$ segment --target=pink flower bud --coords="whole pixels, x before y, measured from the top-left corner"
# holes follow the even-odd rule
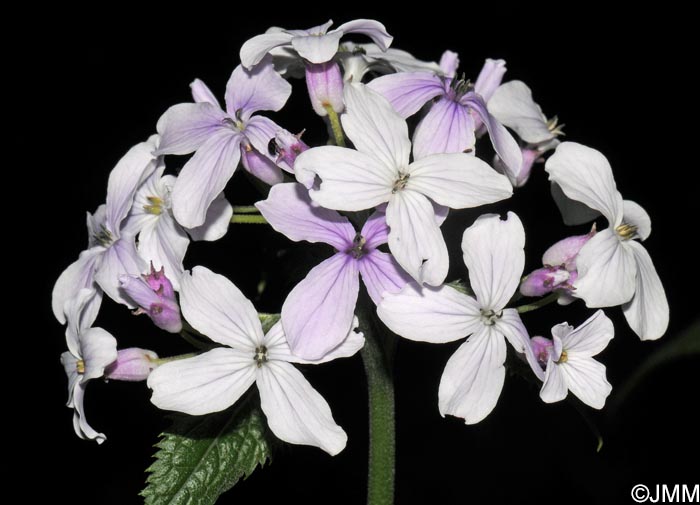
[[[150,273],[146,274],[142,276],[150,288],[161,296],[167,298],[174,300],[175,298],[174,289],[171,281],[167,278],[163,267],[158,271],[156,271],[152,262],[150,263]]]
[[[559,267],[552,267],[546,266],[530,273],[523,281],[520,287],[520,291],[524,296],[537,297],[545,295],[557,289],[562,289],[566,291],[571,290],[571,275],[566,269]]]
[[[543,256],[543,264],[547,266],[560,266],[571,272],[576,270],[576,258],[582,247],[586,244],[588,240],[596,234],[595,224],[588,234],[568,237],[556,243],[547,250]]]
[[[152,351],[138,348],[129,348],[118,351],[117,360],[106,368],[104,378],[109,379],[134,382],[146,380],[151,372],[157,365],[155,361],[159,358],[156,353]]]
[[[312,106],[315,112],[320,116],[327,116],[328,113],[325,107],[330,106],[336,113],[340,114],[344,110],[343,93],[343,81],[339,66],[335,61],[329,61],[318,64],[307,64],[306,71],[306,82]]]
[[[241,143],[241,161],[244,169],[257,178],[270,185],[274,185],[283,181],[283,174],[279,167],[269,158],[265,155],[257,151],[248,141]]]
[[[133,314],[147,314],[156,326],[171,333],[179,333],[182,328],[182,323],[179,306],[176,300],[172,284],[165,274],[163,268],[157,273],[151,265],[151,273],[143,276],[129,276],[125,275],[120,277],[121,288],[139,307]]]
[[[540,336],[536,336],[531,338],[530,342],[533,353],[538,363],[544,371],[545,370],[550,356],[552,354],[554,345],[552,340]]]
[[[286,130],[279,130],[274,139],[274,151],[277,155],[276,163],[282,168],[289,172],[293,172],[294,163],[298,155],[309,149],[309,146],[300,139],[304,132],[294,135]]]

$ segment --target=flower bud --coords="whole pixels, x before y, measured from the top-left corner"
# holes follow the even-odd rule
[[[329,61],[318,64],[308,64],[306,68],[306,82],[312,106],[315,112],[320,116],[327,116],[328,113],[325,107],[330,106],[336,113],[340,114],[344,110],[343,93],[343,80],[339,66],[335,61]]]
[[[282,168],[289,172],[293,172],[294,163],[298,155],[309,149],[309,146],[300,139],[304,132],[294,135],[286,130],[279,130],[274,139],[274,151],[277,155],[276,163]]]
[[[147,314],[156,326],[171,333],[179,333],[182,328],[182,322],[180,312],[171,282],[165,275],[163,268],[157,273],[151,265],[151,273],[140,277],[124,275],[120,277],[121,287],[126,293],[139,307],[133,314]]]
[[[530,273],[523,281],[520,286],[520,291],[524,296],[537,297],[550,293],[556,289],[571,290],[571,277],[570,272],[561,267],[556,267],[546,266]]]
[[[556,243],[545,252],[542,259],[545,266],[559,266],[564,268],[570,272],[576,270],[576,258],[581,249],[596,232],[595,224],[588,234],[568,237]]]
[[[553,351],[554,344],[553,344],[552,340],[539,336],[531,337],[530,343],[533,353],[538,363],[544,371],[545,370],[550,356]]]
[[[241,161],[244,169],[257,178],[270,185],[274,185],[283,181],[283,174],[279,167],[269,158],[265,155],[259,152],[248,142],[241,143]]]
[[[146,380],[152,370],[156,368],[157,364],[154,360],[158,360],[158,355],[153,351],[137,348],[128,348],[118,351],[117,360],[106,368],[104,378],[109,379],[134,382]]]

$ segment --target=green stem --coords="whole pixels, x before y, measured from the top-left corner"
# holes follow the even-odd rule
[[[558,299],[559,295],[556,293],[551,293],[550,295],[534,302],[530,304],[523,305],[515,308],[518,313],[523,313],[533,311],[554,302]]]
[[[368,505],[393,505],[395,468],[395,430],[394,407],[394,389],[392,372],[387,359],[378,340],[382,336],[373,332],[371,326],[371,321],[364,317],[361,328],[364,334],[366,341],[361,353],[363,360],[367,379],[369,406],[369,444],[368,489],[367,501]]]
[[[346,147],[345,139],[339,117],[337,113],[333,109],[329,104],[324,107],[327,112],[335,142],[336,145],[342,147]]]
[[[178,355],[169,357],[153,359],[149,360],[153,363],[160,365],[170,362],[176,361],[180,360],[195,357],[200,353],[188,353],[186,354]]]
[[[238,206],[234,205],[233,210],[234,214],[255,214],[259,213],[259,210],[254,206]]]
[[[246,214],[234,214],[231,218],[231,223],[254,224],[267,224],[267,222],[262,215]]]

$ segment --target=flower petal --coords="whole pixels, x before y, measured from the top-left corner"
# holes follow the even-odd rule
[[[501,84],[503,77],[507,70],[505,60],[501,59],[496,60],[487,58],[474,84],[474,91],[482,97],[485,102],[489,101]],[[502,124],[504,122],[499,120]]]
[[[260,111],[278,111],[285,105],[292,91],[291,85],[275,71],[271,56],[264,59],[251,70],[246,70],[241,64],[235,68],[227,82],[225,99],[227,111],[230,117],[246,122],[253,113]]]
[[[318,360],[340,344],[346,337],[352,324],[359,288],[359,279],[357,262],[348,254],[338,253],[312,269],[306,277],[290,293],[282,306],[281,319],[286,336],[293,353],[307,360]]]
[[[614,232],[609,228],[597,233],[580,250],[576,260],[578,277],[574,284],[575,290],[573,294],[577,297],[583,299],[589,308],[605,307],[619,305],[631,300],[635,290],[635,278],[637,274],[635,255],[628,244],[623,244]]]
[[[267,155],[262,154],[252,147],[248,142],[244,140],[241,146],[241,162],[245,170],[258,179],[271,186],[280,183],[285,179],[280,168],[274,163],[270,159]]]
[[[456,102],[446,98],[442,98],[435,103],[427,114],[416,127],[413,139],[413,149],[414,159],[419,160],[432,154],[449,153],[461,153],[474,147],[475,139],[475,126],[474,119],[467,108]]]
[[[636,226],[636,231],[638,238],[642,241],[646,240],[649,236],[651,232],[651,220],[645,209],[635,202],[628,200],[623,200],[623,222],[630,225]]]
[[[95,280],[102,290],[111,298],[116,302],[123,304],[130,308],[134,308],[129,298],[124,296],[119,280],[122,275],[139,275],[146,271],[148,265],[139,255],[136,249],[135,242],[133,237],[125,237],[115,242],[107,249],[102,257],[100,264],[95,273]]]
[[[223,122],[227,117],[224,111],[208,102],[200,103],[183,103],[172,106],[158,119],[157,130],[160,136],[160,142],[156,155],[173,154],[186,154],[196,151],[214,134],[223,129],[229,129]]]
[[[101,328],[94,327],[85,330],[79,335],[80,343],[80,355],[84,362],[85,368],[81,378],[81,383],[85,383],[90,380],[98,378],[103,376],[105,368],[117,360],[117,341],[110,333]]]
[[[572,356],[566,362],[559,365],[561,372],[564,376],[568,389],[584,403],[593,408],[602,409],[606,399],[610,394],[612,387],[606,379],[606,367],[592,358]]]
[[[214,200],[209,207],[206,215],[205,222],[200,226],[186,230],[194,241],[214,241],[223,237],[227,232],[233,212],[233,208],[226,198],[222,191]]]
[[[222,109],[221,108],[220,104],[213,93],[207,85],[203,81],[199,79],[195,79],[190,85],[192,95],[194,102],[198,103],[202,102],[206,103],[210,103],[218,109]]]
[[[460,62],[458,53],[454,52],[450,50],[445,50],[442,55],[439,63],[440,69],[443,75],[450,78],[454,78],[456,75],[459,68]]]
[[[399,294],[387,294],[377,308],[377,314],[387,327],[399,335],[410,340],[437,343],[444,343],[460,339],[479,331],[483,326],[480,320],[480,307],[474,299],[446,285],[438,287],[422,287],[414,283],[408,283]]]
[[[66,324],[66,318],[64,312],[65,303],[69,300],[76,297],[82,288],[87,288],[95,290],[95,294],[85,312],[85,319],[89,320],[88,327],[95,320],[101,304],[102,292],[94,281],[94,273],[101,260],[102,255],[105,249],[101,246],[97,246],[82,252],[77,260],[70,265],[61,273],[52,290],[52,308],[54,316],[62,324]]]
[[[569,356],[591,357],[596,355],[606,348],[609,342],[614,336],[614,329],[612,321],[606,316],[602,310],[598,310],[594,315],[589,318],[578,327],[561,337],[562,346],[567,352]]]
[[[390,228],[388,245],[398,263],[419,283],[425,283],[435,286],[443,282],[448,272],[449,264],[449,258],[447,248],[439,226],[436,221],[434,208],[425,196],[415,191],[404,189],[393,194],[386,210],[386,221]]]
[[[507,178],[494,170],[485,162],[471,155],[459,153],[451,154],[434,154],[418,160],[408,166],[409,177],[405,188],[416,191],[430,198],[439,204],[455,209],[470,208],[507,199],[512,195],[513,189]]]
[[[573,200],[566,196],[560,186],[552,181],[551,186],[551,194],[562,216],[563,221],[566,225],[573,226],[590,222],[600,216],[600,212],[592,209],[583,203]]]
[[[182,412],[191,415],[201,415],[224,410],[235,403],[249,388],[254,382],[257,369],[253,351],[248,355],[236,350],[227,348],[216,348],[198,356],[166,363],[158,367],[150,373],[146,384],[153,390],[151,402],[160,409]]]
[[[86,384],[77,383],[73,390],[73,405],[74,409],[73,424],[76,435],[83,440],[95,440],[98,444],[102,444],[106,439],[105,435],[94,430],[86,421],[84,409],[84,397]]]
[[[240,59],[241,63],[244,67],[249,69],[255,66],[264,58],[266,54],[274,48],[285,45],[290,44],[293,37],[291,34],[281,31],[262,34],[254,37],[245,42],[241,48],[240,53]]]
[[[381,50],[386,51],[392,43],[393,38],[386,30],[385,26],[381,23],[379,21],[367,19],[357,19],[345,23],[341,25],[334,30],[344,34],[351,33],[358,33],[366,35],[372,39],[372,40]]]
[[[338,212],[321,207],[314,203],[309,196],[308,190],[302,185],[297,183],[285,183],[276,185],[271,188],[267,199],[255,204],[263,216],[274,229],[294,241],[322,242],[330,244],[339,251],[345,251],[352,246],[355,230],[346,217],[341,216]]]
[[[375,249],[381,245],[388,242],[389,227],[386,223],[386,219],[385,212],[376,211],[367,218],[360,232],[366,241],[365,246],[367,250]]]
[[[101,292],[94,289],[82,288],[74,296],[66,300],[62,312],[63,313],[67,324],[65,333],[67,346],[71,354],[76,357],[81,357],[80,344],[80,337],[81,333],[91,326],[94,321],[95,317],[90,311],[90,304],[93,298],[99,293],[101,301]]]
[[[470,284],[482,308],[498,312],[505,307],[517,288],[523,271],[525,258],[524,253],[525,233],[519,217],[512,212],[508,212],[507,220],[501,220],[500,216],[492,214],[481,215],[464,233],[462,243],[463,259],[469,271]]]
[[[325,400],[291,364],[279,361],[269,362],[259,369],[257,384],[260,392],[261,406],[271,430],[278,438],[289,443],[315,446],[334,456],[344,449],[347,442],[347,435],[334,421],[330,408]]]
[[[503,84],[496,89],[488,103],[488,110],[499,122],[515,131],[522,140],[528,143],[537,144],[551,140],[556,137],[548,128],[547,121],[539,105],[534,102],[530,88],[522,81],[515,80]]]
[[[326,62],[332,59],[337,54],[340,39],[344,34],[335,30],[327,34],[295,36],[291,41],[292,46],[301,57],[313,64],[318,64]]]
[[[652,340],[660,338],[667,330],[669,319],[669,307],[664,288],[648,253],[642,245],[630,240],[629,245],[637,265],[637,272],[635,293],[632,299],[622,307],[625,316],[629,325],[642,340]]]
[[[540,398],[546,403],[554,403],[565,399],[568,393],[566,377],[559,365],[549,359],[547,365],[544,375],[543,384],[540,393]]]
[[[555,153],[545,162],[545,169],[549,175],[549,180],[559,185],[566,196],[602,213],[613,227],[620,226],[623,215],[623,204],[621,195],[617,190],[611,167],[607,159],[598,151],[577,143],[569,142],[563,142],[557,147]]]
[[[365,340],[362,332],[356,331],[359,324],[359,320],[355,317],[346,338],[335,348],[319,359],[313,360],[308,360],[300,357],[292,353],[286,338],[281,321],[275,324],[268,332],[265,336],[264,343],[268,350],[268,359],[303,364],[318,364],[325,363],[340,358],[350,357],[357,353],[364,345]]]
[[[155,222],[151,222],[142,229],[139,236],[138,247],[139,254],[147,263],[152,263],[157,271],[163,266],[175,289],[179,290],[179,278],[184,273],[183,261],[190,241],[183,229],[166,210],[158,218]]]
[[[369,209],[389,200],[396,177],[396,173],[389,170],[375,158],[354,150],[333,146],[323,146],[310,149],[302,153],[295,161],[294,169],[298,180],[308,187],[305,182],[313,181],[313,173],[321,179],[320,188],[310,190],[310,197],[320,205],[329,209],[352,211]]]
[[[368,293],[377,306],[381,301],[383,293],[398,293],[407,283],[411,281],[411,277],[401,268],[392,255],[377,250],[373,250],[363,256],[359,261],[359,270]]]
[[[240,149],[241,135],[228,130],[222,130],[214,134],[199,148],[195,154],[185,165],[179,175],[173,188],[172,197],[172,210],[177,221],[182,225],[188,228],[194,228],[204,223],[209,206],[214,200],[221,193],[236,169],[240,158]]]
[[[360,83],[348,83],[344,89],[344,96],[346,107],[346,112],[341,119],[343,128],[357,150],[379,160],[385,166],[384,173],[388,172],[395,176],[399,170],[408,164],[411,149],[406,122],[395,112],[390,104],[383,96]]]
[[[463,418],[466,424],[474,424],[484,419],[495,407],[501,392],[505,376],[504,364],[506,356],[506,348],[505,339],[490,327],[483,327],[480,331],[474,334],[458,348],[448,361],[441,378],[439,389],[439,409],[442,416],[449,415]]]
[[[427,103],[435,97],[443,95],[445,91],[441,78],[431,72],[421,71],[414,72],[402,72],[383,76],[373,79],[367,86],[385,97],[397,113],[403,118],[408,118],[417,112]]]
[[[185,274],[181,280],[180,302],[183,316],[194,328],[214,341],[253,355],[256,347],[262,344],[263,336],[261,324],[254,306],[230,280],[202,266],[193,267],[191,275]]]

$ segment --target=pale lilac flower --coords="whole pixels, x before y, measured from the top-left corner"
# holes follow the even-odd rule
[[[294,172],[294,164],[298,156],[310,148],[301,138],[304,132],[294,135],[286,130],[281,130],[276,133],[273,145],[271,141],[272,150],[277,156],[275,163],[286,171],[292,173]]]
[[[135,196],[134,203],[124,226],[128,233],[138,236],[137,251],[142,258],[158,268],[164,268],[175,288],[179,288],[179,278],[184,271],[183,262],[191,238],[197,240],[214,241],[224,236],[227,231],[233,211],[232,207],[222,192],[210,205],[204,222],[201,226],[191,229],[184,228],[175,220],[172,210],[171,193],[177,179],[171,175],[163,175],[166,166],[162,165],[141,185]]]
[[[94,430],[86,421],[84,407],[84,397],[87,384],[90,380],[102,377],[106,368],[117,359],[117,343],[113,336],[101,328],[91,327],[90,313],[86,310],[86,306],[95,295],[94,290],[88,289],[80,289],[77,294],[66,301],[64,308],[64,317],[67,322],[66,335],[68,350],[61,355],[61,362],[68,378],[68,407],[74,409],[73,422],[75,433],[82,439],[96,440],[99,445],[106,440],[105,435]]]
[[[128,296],[139,306],[134,315],[147,314],[156,326],[170,333],[179,333],[183,327],[179,308],[172,283],[165,275],[165,268],[163,267],[157,272],[151,263],[151,273],[140,276],[120,276],[120,284]]]
[[[52,307],[55,316],[61,323],[65,323],[63,309],[66,302],[77,295],[82,288],[94,289],[95,294],[85,306],[88,327],[95,319],[100,307],[103,291],[114,300],[133,308],[120,292],[119,279],[120,275],[137,274],[145,270],[147,265],[137,253],[133,234],[123,228],[123,224],[132,206],[137,189],[155,171],[161,160],[155,157],[153,153],[157,145],[157,136],[152,136],[149,140],[132,147],[113,169],[109,177],[107,191],[106,204],[101,205],[93,215],[88,213],[87,224],[89,238],[88,249],[82,252],[77,261],[70,265],[59,277],[53,289],[52,298]]]
[[[441,67],[436,63],[420,60],[407,52],[396,48],[389,48],[385,50],[375,44],[357,44],[350,42],[345,42],[339,47],[338,58],[343,68],[343,80],[347,82],[360,82],[369,71],[381,74],[388,74],[398,72],[408,72],[425,71],[437,73],[442,73]]]
[[[221,193],[236,169],[241,157],[244,166],[250,173],[269,184],[274,184],[282,180],[282,172],[268,156],[268,143],[281,128],[267,117],[253,115],[259,111],[276,111],[282,108],[291,94],[291,85],[276,73],[271,62],[267,59],[252,71],[245,70],[241,65],[235,68],[227,84],[225,98],[226,110],[222,110],[217,100],[202,81],[197,80],[192,83],[192,92],[195,103],[185,103],[174,105],[165,112],[158,122],[157,128],[161,138],[158,154],[195,154],[184,166],[174,185],[171,196],[173,214],[179,223],[188,228],[200,227],[205,221],[209,207]]]
[[[576,264],[576,259],[580,250],[596,232],[595,224],[588,234],[568,237],[559,241],[546,250],[542,259],[543,267],[536,270],[527,275],[520,285],[520,292],[526,296],[542,296],[552,292],[559,293],[558,303],[565,305],[574,301],[573,292],[573,285],[578,275]]]
[[[347,109],[341,120],[345,132],[357,150],[332,146],[324,146],[310,149],[296,158],[295,169],[297,179],[308,187],[314,185],[316,175],[321,179],[320,186],[309,191],[312,200],[329,209],[352,211],[371,209],[386,202],[386,221],[390,229],[388,240],[389,248],[400,265],[418,282],[439,285],[445,279],[449,265],[448,253],[431,200],[441,205],[457,209],[477,206],[502,200],[511,196],[512,188],[506,177],[496,172],[487,164],[476,157],[461,153],[437,154],[409,163],[411,146],[406,123],[382,96],[361,84],[349,83],[345,86],[345,102]]]
[[[291,291],[282,308],[281,320],[287,340],[294,354],[306,359],[318,359],[337,347],[346,337],[353,323],[361,276],[369,295],[376,304],[381,301],[384,292],[399,292],[410,279],[391,255],[378,250],[379,246],[387,242],[389,231],[382,213],[376,212],[369,217],[358,234],[348,219],[335,211],[322,208],[312,202],[304,185],[294,183],[275,185],[266,200],[256,203],[256,207],[275,230],[295,241],[321,242],[334,246],[336,253],[312,269],[305,278]]]
[[[267,33],[256,36],[244,43],[240,51],[240,59],[243,66],[247,68],[251,68],[259,64],[266,54],[277,48],[292,50],[301,58],[312,64],[319,64],[331,61],[338,51],[340,39],[347,33],[360,33],[368,36],[383,50],[388,49],[393,39],[387,32],[383,24],[375,20],[357,19],[343,24],[333,30],[327,31],[333,23],[331,19],[322,25],[305,30],[288,30],[276,27],[270,28]]]
[[[469,272],[470,285],[476,297],[467,295],[448,285],[421,288],[414,283],[409,284],[398,294],[387,294],[378,307],[378,316],[395,333],[410,340],[441,343],[468,338],[449,359],[442,376],[439,389],[439,409],[441,414],[463,418],[467,424],[477,423],[487,416],[496,405],[505,378],[506,340],[521,354],[529,349],[529,337],[516,310],[504,308],[518,287],[524,264],[524,230],[518,216],[509,211],[507,220],[501,220],[498,215],[483,215],[465,231],[462,242],[463,258]]]
[[[565,142],[558,146],[555,153],[546,162],[545,169],[549,174],[551,181],[557,184],[568,198],[577,201],[602,214],[608,221],[609,227],[599,232],[582,247],[576,259],[578,277],[574,285],[576,296],[584,300],[587,306],[593,308],[620,305],[630,326],[642,340],[657,339],[665,333],[668,324],[669,310],[665,292],[648,252],[636,239],[645,240],[651,232],[651,221],[645,210],[633,201],[623,200],[617,189],[609,162],[600,152],[577,143]]]
[[[490,99],[487,99],[489,112],[504,125],[514,130],[524,144],[522,148],[523,163],[518,175],[510,181],[517,187],[522,187],[527,181],[534,163],[542,160],[542,155],[548,151],[554,149],[559,143],[557,137],[562,134],[563,125],[559,125],[556,116],[551,119],[547,119],[540,107],[533,99],[531,89],[521,81],[511,81],[501,85],[495,89]],[[499,158],[494,165],[504,173],[509,174]]]
[[[146,380],[150,374],[157,366],[158,355],[154,351],[138,348],[129,348],[118,351],[116,361],[105,368],[104,378],[108,380],[116,380],[132,382],[137,382]]]
[[[612,389],[606,378],[606,367],[592,358],[603,350],[614,336],[614,326],[601,309],[597,312],[577,328],[562,323],[551,328],[552,340],[541,337],[533,337],[531,344],[535,363],[531,363],[534,373],[544,382],[539,395],[546,404],[564,400],[569,390],[584,403],[596,409],[602,409]]]
[[[192,358],[165,363],[152,372],[148,379],[148,385],[153,391],[152,401],[158,408],[198,415],[224,410],[233,404],[255,383],[258,388],[262,408],[270,428],[277,437],[289,443],[317,446],[334,456],[346,446],[347,435],[334,421],[328,404],[291,363],[320,363],[355,354],[364,344],[364,337],[349,327],[346,340],[330,353],[315,361],[307,361],[292,355],[279,321],[264,336],[258,315],[251,302],[227,279],[203,267],[195,267],[190,275],[182,276],[181,301],[183,314],[193,327],[216,342],[223,345]]]
[[[326,62],[307,66],[305,74],[307,87],[312,106],[314,110],[318,115],[323,117],[328,115],[327,107],[329,107],[338,114],[344,111],[343,94],[343,80],[338,63],[333,61]]]
[[[484,77],[477,80],[481,88],[454,76],[458,62],[456,53],[448,52],[442,59],[443,75],[430,72],[410,72],[393,74],[380,77],[370,82],[368,86],[386,97],[401,117],[406,118],[416,113],[429,101],[434,100],[429,111],[416,128],[413,139],[415,159],[420,159],[431,154],[446,153],[458,153],[474,150],[476,138],[477,120],[481,121],[487,129],[495,151],[504,162],[512,178],[517,177],[522,163],[522,156],[516,141],[500,122],[489,113],[485,100],[479,92],[491,93],[495,82],[505,69],[503,60],[487,60],[483,71]]]

